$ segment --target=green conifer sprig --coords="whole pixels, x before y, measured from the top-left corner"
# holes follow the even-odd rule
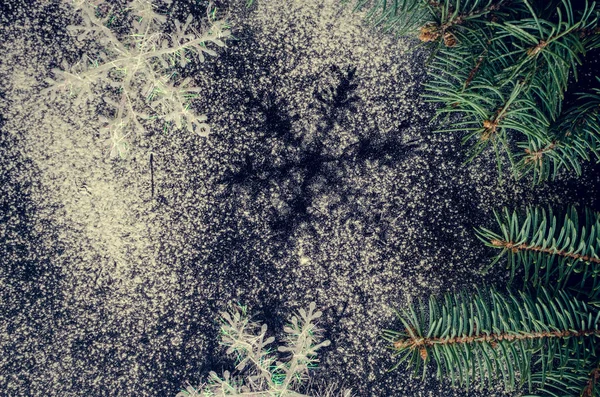
[[[449,376],[453,386],[458,385],[468,388],[473,381],[487,382],[490,387],[499,378],[509,391],[526,384],[531,391],[534,384],[543,386],[548,375],[563,368],[573,360],[578,363],[597,360],[596,351],[600,335],[600,310],[561,291],[553,295],[542,288],[537,296],[525,293],[503,295],[494,290],[487,294],[480,292],[470,295],[463,293],[446,295],[442,302],[431,296],[427,309],[422,302],[417,308],[411,306],[398,315],[404,327],[402,331],[385,331],[384,336],[391,344],[399,364],[407,362],[425,377],[428,362],[434,361],[436,365],[438,378]],[[532,373],[541,373],[542,377],[532,377]]]
[[[439,110],[439,114],[462,112],[465,116],[462,121],[443,131],[467,131],[463,141],[472,145],[471,160],[491,143],[499,155],[499,146],[513,164],[514,146],[508,143],[517,140],[548,140],[550,123],[559,116],[570,72],[575,72],[575,66],[580,63],[580,54],[586,52],[576,30],[587,27],[594,22],[592,8],[587,9],[576,21],[570,5],[566,5],[566,18],[558,8],[558,21],[552,22],[538,18],[532,9],[528,19],[519,15],[517,20],[485,22],[485,27],[481,26],[471,30],[465,29],[457,36],[455,45],[442,47],[436,55],[432,67],[431,81],[426,85],[428,92],[424,95],[430,101],[442,103],[446,106]]]
[[[600,369],[597,355],[586,360],[570,359],[554,371],[547,373],[534,373],[531,378],[532,384],[535,388],[535,394],[524,394],[523,397],[536,397],[540,396],[551,397],[575,396],[580,397],[596,397],[600,395]]]
[[[570,207],[562,221],[555,216],[550,209],[547,213],[542,207],[528,207],[523,214],[512,212],[505,208],[501,213],[494,212],[499,232],[480,227],[477,231],[478,237],[488,246],[501,251],[493,260],[490,267],[505,257],[512,276],[522,267],[525,281],[531,280],[534,286],[557,284],[561,287],[565,287],[573,274],[578,274],[578,287],[589,289],[589,295],[597,294],[600,288],[600,214],[587,210],[580,216],[575,207]]]
[[[523,215],[504,209],[502,214],[495,213],[500,233],[481,228],[477,235],[489,246],[503,250],[495,259],[494,264],[506,255],[513,274],[523,266],[526,280],[533,282],[534,289],[527,286],[517,294],[502,294],[493,289],[488,293],[479,292],[472,294],[461,292],[447,295],[441,300],[431,296],[427,307],[423,302],[412,304],[398,314],[403,330],[386,330],[383,334],[398,360],[398,364],[407,363],[424,376],[431,361],[436,365],[438,378],[450,378],[452,384],[468,388],[473,383],[491,386],[500,379],[508,390],[522,389],[525,384],[531,396],[576,397],[596,397],[600,395],[600,307],[598,275],[600,264],[597,253],[600,242],[600,213],[586,212],[582,220],[574,207],[570,207],[561,225],[551,213],[531,206]]]
[[[522,150],[517,166],[521,173],[533,172],[534,178],[539,182],[555,177],[563,169],[573,172],[580,176],[582,172],[581,163],[594,159],[600,162],[600,89],[594,88],[591,93],[583,93],[579,94],[578,100],[568,109],[549,128],[549,132],[544,136],[518,144]]]
[[[398,0],[392,1],[380,0],[372,2],[368,0],[357,0],[354,6],[354,11],[360,11],[369,6],[365,19],[373,26],[380,28],[386,32],[393,32],[399,35],[403,35],[416,32],[420,26],[429,21],[430,15],[429,10],[425,7],[425,3],[419,0]],[[345,4],[352,0],[341,0]]]
[[[398,35],[405,35],[413,33],[420,33],[420,38],[426,42],[447,40],[453,30],[470,22],[478,22],[483,18],[493,13],[501,12],[502,4],[510,2],[506,0],[468,0],[464,1],[448,0],[433,1],[429,0],[355,0],[354,11],[360,11],[368,8],[366,19],[372,26],[380,28],[386,32],[392,32]],[[347,3],[351,0],[343,0],[342,3]]]
[[[598,26],[600,6],[595,3],[586,1],[582,10],[575,11],[570,0],[547,1],[527,0],[495,1],[483,0],[424,0],[368,1],[358,0],[355,9],[370,7],[366,18],[373,24],[403,35],[414,34],[424,43],[435,43],[429,67],[429,80],[426,84],[425,99],[442,105],[438,110],[438,117],[457,113],[461,115],[461,121],[441,130],[443,132],[465,132],[463,142],[471,147],[467,162],[491,146],[495,150],[499,172],[503,157],[507,157],[516,178],[528,173],[534,173],[534,183],[556,177],[561,170],[581,172],[581,162],[598,156],[598,138],[600,131],[591,124],[587,126],[586,133],[568,135],[564,129],[574,116],[586,113],[589,119],[598,119],[598,107],[583,108],[581,103],[563,110],[564,95],[572,74],[577,79],[577,68],[587,51],[600,46],[600,30]]]
[[[518,79],[526,82],[537,99],[537,103],[541,104],[554,121],[560,112],[560,105],[568,85],[570,71],[577,77],[577,65],[581,64],[581,56],[587,52],[579,32],[598,23],[594,8],[595,4],[589,5],[579,14],[575,14],[570,2],[563,1],[563,6],[556,8],[556,21],[551,21],[538,16],[529,3],[525,2],[531,12],[528,18],[522,18],[501,23],[494,22],[490,24],[494,30],[493,44],[494,54],[490,62],[501,61],[503,72],[499,79],[500,83]]]

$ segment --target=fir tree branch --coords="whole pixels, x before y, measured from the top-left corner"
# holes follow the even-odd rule
[[[597,275],[600,271],[600,214],[586,210],[583,216],[579,215],[575,207],[570,207],[565,215],[562,223],[558,223],[557,219],[551,212],[538,207],[528,207],[524,213],[510,212],[505,208],[502,213],[494,212],[499,232],[483,228],[477,229],[477,235],[487,246],[502,250],[491,263],[488,269],[506,256],[508,266],[511,270],[511,279],[519,268],[523,268],[525,280],[531,280],[535,286],[548,285],[552,280],[556,280],[560,286],[565,286],[571,277],[576,273],[580,279],[578,284],[582,286],[591,281],[590,294],[596,293],[600,286]]]
[[[487,343],[493,346],[502,341],[515,341],[531,339],[560,338],[583,337],[596,336],[600,337],[600,330],[596,329],[589,329],[579,331],[565,330],[527,333],[523,332],[519,333],[494,333],[483,335],[467,336],[463,336],[451,338],[431,338],[411,337],[396,341],[393,345],[395,349],[419,349],[420,354],[427,356],[426,348],[436,345],[466,344],[483,343]]]
[[[532,246],[525,243],[519,244],[509,241],[498,240],[492,239],[490,242],[492,246],[509,250],[513,253],[517,253],[520,251],[530,251],[546,253],[547,254],[561,256],[580,261],[589,262],[600,264],[600,258],[577,254],[569,251],[558,250],[555,248],[545,248],[541,246]]]
[[[554,179],[561,170],[572,171],[581,176],[581,162],[593,159],[600,161],[600,90],[594,88],[592,92],[579,94],[577,100],[567,109],[563,111],[559,117],[549,128],[545,136],[539,137],[531,137],[529,141],[520,143],[519,146],[524,149],[516,169],[523,173],[533,171],[535,183],[551,178]]]
[[[436,362],[438,378],[449,377],[453,385],[457,383],[468,388],[474,380],[487,381],[491,387],[493,380],[501,378],[508,391],[527,383],[531,389],[534,383],[543,386],[545,376],[561,370],[572,357],[586,357],[589,352],[595,351],[600,333],[600,310],[560,290],[555,296],[542,287],[536,295],[522,292],[517,296],[510,294],[506,296],[492,289],[489,294],[480,292],[470,295],[463,293],[445,295],[442,301],[430,296],[428,309],[422,302],[417,306],[413,304],[399,314],[399,319],[404,327],[403,331],[386,330],[383,335],[390,343],[395,356],[399,357],[397,366],[406,361],[418,372],[425,376],[428,362]],[[533,376],[540,369],[544,375],[541,379]]]
[[[558,367],[553,372],[545,372],[541,371],[532,375],[532,384],[535,388],[535,393],[531,394],[526,394],[522,397],[545,397],[549,396],[556,397],[562,396],[583,397],[597,397],[599,392],[598,372],[598,356],[591,352],[589,355],[577,358],[570,358]]]
[[[463,142],[471,144],[467,162],[491,146],[496,153],[500,173],[501,156],[506,156],[512,165],[516,176],[532,171],[537,182],[553,177],[563,168],[580,172],[580,162],[594,156],[600,159],[600,133],[591,133],[595,120],[585,132],[568,135],[559,129],[558,119],[562,122],[562,105],[570,74],[576,75],[576,66],[581,63],[581,58],[596,41],[589,39],[587,33],[597,30],[599,10],[594,4],[586,2],[583,10],[575,12],[570,1],[557,1],[543,5],[526,0],[500,1],[477,0],[471,1],[443,0],[437,1],[421,0],[371,1],[369,15],[377,14],[379,23],[402,20],[401,27],[406,28],[410,20],[410,29],[404,29],[403,33],[416,33],[422,42],[443,42],[435,50],[424,97],[427,101],[440,102],[445,106],[438,111],[438,116],[450,113],[462,113],[462,121],[440,131],[450,132],[465,131]],[[356,8],[364,8],[369,1],[358,0]],[[522,152],[514,152],[515,146],[523,148]],[[418,14],[420,18],[410,19]]]

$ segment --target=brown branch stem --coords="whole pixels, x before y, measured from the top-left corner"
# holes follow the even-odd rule
[[[545,153],[554,150],[558,144],[555,142],[553,142],[546,147],[538,150],[525,149],[525,152],[527,155],[525,159],[525,164],[531,163],[535,163],[537,166],[541,167],[542,163],[542,158]]]
[[[508,249],[515,253],[519,251],[530,251],[547,253],[548,254],[571,258],[577,260],[581,260],[586,262],[590,262],[600,264],[600,259],[586,255],[577,254],[568,251],[552,249],[553,248],[544,248],[539,246],[529,245],[525,243],[519,244],[514,244],[513,242],[494,239],[490,241],[493,246]]]
[[[581,394],[582,397],[593,397],[594,393],[595,386],[597,385],[600,380],[600,364],[598,367],[591,371],[588,382],[587,383]]]
[[[571,331],[572,330],[552,331],[525,333],[504,333],[470,336],[464,336],[449,338],[435,338],[413,337],[396,341],[393,346],[397,349],[404,349],[408,348],[413,349],[420,349],[437,345],[465,344],[466,343],[489,343],[493,345],[502,341],[509,341],[533,339],[553,338],[585,337],[594,335],[600,337],[600,330],[595,330],[591,330]]]
[[[475,76],[481,65],[484,59],[484,55],[481,55],[478,59],[474,68],[471,70],[467,79],[465,82],[463,90],[464,89],[466,89],[471,82]]]

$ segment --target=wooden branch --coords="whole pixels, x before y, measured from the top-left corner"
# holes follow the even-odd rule
[[[542,167],[542,158],[545,153],[554,150],[558,144],[555,142],[553,142],[546,147],[535,151],[533,151],[527,148],[525,152],[527,155],[525,159],[525,164],[531,163],[535,163],[538,167]]]
[[[593,397],[594,393],[594,390],[596,386],[600,380],[600,365],[592,371],[591,372],[589,376],[589,379],[586,385],[581,394],[582,397]]]
[[[475,76],[481,65],[484,59],[484,55],[481,55],[478,59],[475,66],[470,72],[469,76],[465,82],[463,89],[466,89],[471,82]]]
[[[525,243],[519,244],[514,244],[513,242],[509,242],[501,240],[494,239],[490,241],[493,246],[508,249],[515,253],[519,251],[530,251],[547,253],[548,254],[571,258],[577,260],[581,260],[586,262],[590,262],[600,264],[600,259],[585,255],[576,254],[571,252],[553,249],[551,248],[543,248],[539,246],[530,246]]]
[[[422,349],[436,345],[466,344],[467,343],[489,343],[494,347],[498,342],[505,341],[510,341],[531,339],[554,338],[584,337],[591,336],[596,336],[600,337],[600,330],[585,330],[579,331],[564,330],[560,331],[535,332],[531,333],[506,333],[470,336],[466,336],[449,338],[433,338],[417,337],[398,340],[392,345],[397,349],[419,349],[421,356],[427,355],[423,353]]]

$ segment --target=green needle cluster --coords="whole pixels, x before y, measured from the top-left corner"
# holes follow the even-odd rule
[[[488,148],[495,150],[498,170],[502,171],[502,159],[506,158],[515,177],[531,174],[536,183],[555,178],[562,170],[581,174],[581,163],[593,159],[600,160],[599,90],[578,94],[578,99],[564,107],[565,94],[588,52],[600,46],[599,4],[586,1],[583,9],[575,9],[570,1],[524,0],[388,0],[368,1],[360,0],[355,3],[356,9],[368,8],[367,19],[373,25],[400,35],[413,35],[432,48],[424,99],[440,104],[437,115],[456,121],[440,132],[463,132],[463,142],[469,146],[468,162]]]
[[[527,208],[523,214],[506,210],[500,214],[496,213],[497,230],[481,228],[477,231],[479,238],[488,246],[501,251],[493,260],[491,267],[505,257],[513,277],[517,274],[524,275],[525,287],[517,293],[503,292],[492,289],[488,292],[478,291],[474,294],[463,291],[449,294],[442,298],[430,297],[428,304],[422,301],[412,305],[398,314],[403,330],[385,330],[383,334],[398,360],[398,365],[406,363],[425,377],[429,363],[435,363],[438,378],[450,379],[453,385],[468,388],[475,384],[492,386],[500,380],[507,391],[519,390],[523,387],[535,396],[576,396],[591,397],[600,395],[600,284],[597,279],[600,272],[600,214],[588,210],[581,217],[574,207],[570,207],[560,223],[551,212],[538,208]]]

